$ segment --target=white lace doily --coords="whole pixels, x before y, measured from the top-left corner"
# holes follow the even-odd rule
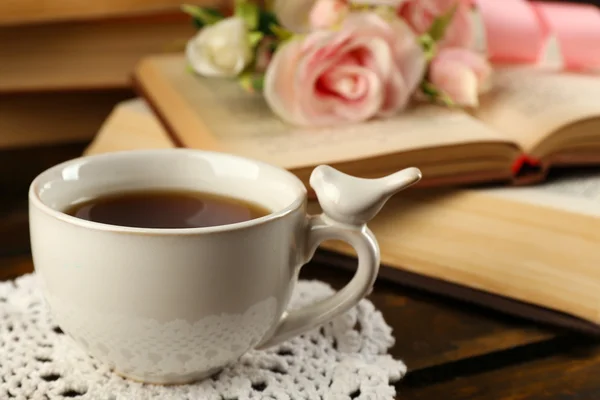
[[[294,400],[338,400],[355,399],[382,400],[393,399],[396,393],[393,384],[406,373],[406,365],[386,354],[394,341],[390,328],[370,301],[362,300],[359,305],[340,317],[320,328],[265,351],[253,351],[245,355],[237,364],[222,371],[219,375],[196,384],[169,387],[142,384],[123,379],[79,349],[53,322],[37,289],[35,275],[31,274],[10,282],[0,283],[0,399],[40,399],[147,400],[151,399],[170,400],[248,400],[261,399]],[[296,288],[291,307],[299,307],[330,295],[334,291],[327,285],[318,281],[300,281]]]

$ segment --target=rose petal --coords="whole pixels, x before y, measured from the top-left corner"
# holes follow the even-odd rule
[[[394,114],[406,107],[411,97],[425,74],[426,62],[422,48],[418,45],[417,38],[409,26],[400,19],[389,21],[385,20],[375,13],[365,12],[354,14],[346,18],[342,28],[358,35],[365,40],[373,40],[377,38],[385,39],[392,50],[394,61],[394,72],[389,74],[385,101],[380,116],[388,116]]]
[[[238,75],[250,61],[252,57],[246,38],[247,33],[244,20],[237,17],[231,17],[222,20],[215,24],[203,28],[191,39],[186,43],[186,56],[193,70],[201,75],[213,77],[232,77]]]
[[[266,100],[273,112],[283,119],[300,125],[304,125],[308,123],[300,109],[296,99],[298,95],[296,88],[295,81],[289,79],[294,77],[297,65],[303,55],[302,48],[303,44],[300,39],[295,39],[288,42],[278,49],[274,56],[264,77],[263,92]]]
[[[209,60],[209,55],[205,53],[201,47],[195,42],[198,38],[193,38],[187,42],[186,49],[186,57],[189,62],[192,69],[197,73],[203,76],[212,77],[220,77],[226,74],[221,70],[216,68]]]
[[[435,19],[448,12],[454,5],[458,6],[451,23],[447,28],[445,37],[438,43],[441,48],[457,46],[471,48],[474,44],[474,29],[469,2],[464,0],[405,0],[397,9],[398,15],[402,17],[411,27],[418,34],[423,34],[428,31]]]
[[[473,107],[478,105],[478,84],[476,75],[472,70],[460,62],[449,60],[439,60],[438,62],[432,63],[430,71],[430,77],[431,81],[434,85],[445,93],[457,104],[463,106],[471,106]]]
[[[472,70],[477,78],[477,83],[481,92],[490,87],[490,80],[492,72],[492,68],[488,61],[481,55],[468,49],[462,48],[446,48],[441,51],[433,62],[434,64],[443,61],[453,61],[462,64]]]
[[[397,40],[394,51],[396,59],[396,63],[400,68],[405,84],[405,90],[409,95],[414,92],[422,80],[425,74],[427,64],[423,50],[417,43],[417,39],[408,25],[401,21],[396,21],[391,24],[395,38],[402,38],[402,40]]]
[[[342,117],[342,120],[349,122],[363,121],[374,116],[381,106],[383,95],[383,86],[379,77],[374,71],[358,66],[343,66],[336,69],[335,74],[344,75],[354,75],[362,80],[362,87],[359,93],[344,93],[344,90],[338,90],[336,96],[331,96],[331,100],[330,104],[333,114]],[[337,77],[332,77],[329,79],[334,79]]]
[[[348,10],[349,6],[347,1],[343,0],[317,0],[311,10],[309,18],[311,27],[314,29],[324,29],[332,27],[340,21]]]

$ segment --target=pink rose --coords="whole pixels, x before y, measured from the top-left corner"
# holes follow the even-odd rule
[[[472,48],[474,41],[473,24],[470,11],[469,1],[463,0],[407,0],[401,3],[398,9],[398,13],[413,29],[418,34],[423,34],[427,32],[436,18],[441,16],[448,12],[456,4],[457,8],[452,21],[446,30],[444,38],[439,43],[440,47],[465,47]]]
[[[423,77],[426,65],[424,55],[412,30],[400,19],[388,21],[373,13],[352,13],[344,20],[339,30],[315,31],[303,37],[296,37],[278,49],[265,75],[264,92],[266,100],[274,112],[284,120],[294,124],[306,126],[321,126],[362,121],[377,116],[388,116],[396,113],[406,106]]]
[[[439,53],[432,61],[430,65],[429,78],[432,84],[449,96],[454,103],[464,106],[478,106],[478,95],[487,90],[490,86],[490,80],[492,69],[487,60],[478,54],[470,50],[462,48],[444,48]]]
[[[349,5],[347,1],[343,0],[317,0],[310,12],[310,24],[313,29],[327,29],[339,23],[348,11]]]

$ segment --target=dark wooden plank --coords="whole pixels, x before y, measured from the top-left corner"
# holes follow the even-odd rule
[[[6,196],[0,200],[0,256],[28,253],[30,249],[28,219],[28,212],[26,195],[15,196]]]
[[[25,193],[30,183],[38,174],[46,169],[59,163],[80,156],[85,148],[89,144],[89,140],[75,142],[35,146],[0,150],[0,190],[3,196],[7,193],[12,195]]]
[[[33,264],[30,255],[19,255],[17,256],[8,256],[0,258],[0,281],[4,281],[17,278],[22,275],[33,272]]]
[[[448,400],[561,400],[597,400],[600,396],[600,343],[597,339],[570,336],[556,339],[543,344],[527,346],[519,351],[508,354],[497,354],[493,356],[496,367],[500,361],[506,365],[486,372],[487,357],[480,359],[474,359],[459,368],[463,375],[445,382],[434,383],[431,376],[421,380],[409,375],[398,386],[398,399],[409,400],[443,399]],[[438,378],[444,375],[443,369],[437,370]],[[458,367],[449,365],[445,369],[454,368]]]
[[[421,293],[380,279],[369,298],[382,312],[388,323],[393,327],[396,343],[390,353],[405,361],[410,372],[443,364],[529,344],[544,342],[556,336],[559,332],[541,328],[530,322],[511,317],[482,308]],[[304,267],[301,277],[324,280],[337,289],[344,285],[351,277],[350,273],[325,265],[313,263]]]
[[[31,182],[39,173],[61,162],[80,156],[89,142],[79,142],[48,146],[38,146],[26,148],[0,150],[0,256],[26,253],[30,251],[28,220],[28,189]]]

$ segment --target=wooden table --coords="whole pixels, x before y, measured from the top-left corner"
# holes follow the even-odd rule
[[[405,361],[409,369],[407,376],[396,385],[398,399],[408,400],[415,399],[450,400],[476,399],[547,400],[585,399],[600,400],[600,342],[565,332],[556,331],[475,307],[422,293],[380,280],[370,298],[394,330],[396,342],[390,353]],[[306,266],[301,277],[324,280],[339,289],[349,278],[350,273],[325,265],[313,263]],[[34,270],[30,256],[25,254],[0,257],[0,280],[10,279]]]
[[[506,316],[492,311],[456,301],[430,295],[379,279],[370,298],[394,330],[396,342],[390,353],[406,362],[409,371],[406,377],[396,385],[399,399],[461,400],[466,399],[505,400],[600,400],[600,341]],[[0,191],[0,280],[10,279],[33,270],[29,249],[27,225],[27,184],[37,172],[57,162],[80,154],[81,148],[67,146],[42,153],[43,157],[32,157],[28,153],[26,159],[38,161],[37,165],[14,169],[15,175],[0,177],[13,182],[1,182]],[[351,273],[316,262],[304,267],[301,277],[321,279],[338,289],[348,281]],[[6,165],[7,156],[0,154],[0,165]]]

